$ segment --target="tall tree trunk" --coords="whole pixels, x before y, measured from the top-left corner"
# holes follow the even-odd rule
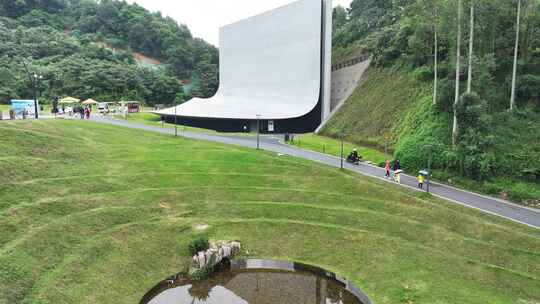
[[[512,83],[511,91],[510,110],[513,110],[515,107],[515,88],[516,84],[517,64],[518,59],[519,41],[520,26],[521,4],[521,0],[518,0],[517,14],[516,31],[516,36],[514,54],[514,62],[513,66]]]
[[[531,40],[534,39],[533,32],[530,28],[535,26],[531,24],[531,20],[530,11],[534,9],[533,3],[524,2],[521,14],[524,20],[520,23],[524,24],[524,31],[521,31],[522,40],[521,45],[521,57],[524,62],[528,62],[530,57],[530,52],[529,54]]]
[[[471,0],[470,7],[470,28],[469,43],[468,74],[467,89],[467,93],[471,93],[472,79],[472,75],[473,53],[474,31],[474,0]]]
[[[462,4],[462,0],[458,0],[458,24],[457,39],[456,54],[457,52],[456,59],[456,66],[455,95],[454,106],[453,125],[452,140],[454,148],[457,144],[458,130],[457,115],[456,110],[456,106],[459,100],[460,94],[459,95],[460,89],[460,72],[461,52],[460,47],[461,49],[461,18]]]
[[[437,102],[438,84],[438,16],[437,9],[438,8],[434,7],[434,58],[434,83],[433,100],[433,104],[434,106]]]

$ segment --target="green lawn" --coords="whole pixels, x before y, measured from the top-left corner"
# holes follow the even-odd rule
[[[301,148],[340,157],[341,145],[340,141],[329,137],[312,134],[305,134],[301,135],[296,135],[294,142],[290,143]],[[387,155],[375,149],[361,146],[352,143],[346,142],[344,144],[344,150],[345,156],[354,149],[358,150],[365,160],[373,162],[376,165],[383,162],[387,159],[392,159],[392,155]],[[167,128],[174,128],[174,124],[162,123],[159,116],[151,113],[133,113],[128,116],[126,120],[138,123],[155,126],[159,126]],[[218,132],[212,130],[189,127],[183,126],[179,126],[180,130],[185,130],[195,132],[216,133]],[[119,119],[125,119],[125,116],[115,116]],[[244,135],[247,133],[235,133],[235,135]]]
[[[299,159],[267,152],[198,141],[98,124],[86,121],[46,120],[0,123],[0,303],[137,303],[147,290],[166,277],[184,269],[189,261],[185,247],[196,233],[194,225],[209,224],[208,235],[213,239],[238,239],[250,252],[244,256],[298,261],[319,266],[349,278],[368,293],[375,303],[510,303],[523,304],[540,302],[540,234],[536,230],[380,181]]]
[[[301,148],[332,155],[339,157],[341,153],[341,143],[340,141],[329,137],[312,134],[306,134],[302,135],[298,135],[294,137],[294,142],[290,143]],[[344,158],[354,149],[356,148],[365,161],[370,161],[376,165],[385,162],[387,159],[392,160],[393,156],[384,154],[384,153],[372,148],[363,147],[349,142],[344,142]]]
[[[126,116],[124,114],[112,115],[114,117],[118,119],[126,119],[133,122],[146,124],[148,125],[161,126],[162,124],[160,118],[160,116],[150,113],[146,112],[142,112],[140,113],[131,113]]]
[[[114,115],[115,118],[120,119],[125,119],[131,122],[149,125],[154,126],[158,126],[166,128],[174,128],[175,124],[163,123],[161,120],[160,116],[151,113],[145,112],[139,113],[130,113],[127,117],[123,115]],[[218,133],[212,130],[206,129],[197,128],[185,126],[179,126],[177,127],[181,130],[195,132],[214,133]]]

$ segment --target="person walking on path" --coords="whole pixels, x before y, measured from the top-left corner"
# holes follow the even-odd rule
[[[425,180],[425,178],[423,174],[419,174],[418,177],[418,187],[421,189],[423,189],[423,185]]]
[[[399,169],[396,171],[394,171],[394,181],[399,184],[401,184],[401,174],[403,171]]]
[[[401,170],[399,158],[394,161],[393,169],[391,175],[394,181],[398,183],[400,183],[400,175],[403,171]]]
[[[400,164],[400,162],[398,158],[397,160],[395,160],[393,168],[393,171],[396,171],[401,169]]]
[[[390,164],[390,160],[386,160],[385,168],[386,172],[385,176],[386,178],[390,178],[391,175],[390,174],[391,165]]]

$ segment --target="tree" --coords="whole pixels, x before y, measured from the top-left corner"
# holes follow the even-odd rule
[[[460,139],[457,149],[457,154],[461,163],[460,168],[465,175],[475,179],[480,180],[489,175],[493,168],[495,161],[495,157],[489,150],[493,138],[485,133],[488,128],[489,120],[486,116],[486,103],[473,93],[464,93],[456,106],[457,117],[463,133],[459,135]]]
[[[472,76],[473,54],[474,32],[474,9],[475,5],[474,0],[470,0],[470,19],[469,40],[469,45],[468,66],[468,70],[467,89],[467,93],[471,94]]]
[[[333,24],[333,31],[334,33],[344,25],[346,24],[348,16],[348,14],[346,10],[343,6],[339,5],[333,9],[333,14],[332,18]]]
[[[183,90],[181,85],[178,79],[169,76],[161,72],[156,73],[152,72],[155,73],[152,77],[151,81],[146,86],[148,89],[150,94],[146,100],[149,105],[162,104],[172,104]]]
[[[415,13],[413,16],[409,17],[410,21],[416,29],[415,33],[409,40],[409,52],[412,54],[415,65],[420,64],[427,64],[423,58],[433,57],[433,95],[432,104],[436,105],[438,100],[439,72],[439,8],[440,4],[438,0],[422,0],[417,2],[413,10]],[[425,53],[426,45],[429,45],[432,40],[434,46],[430,48],[432,53]],[[425,36],[421,38],[415,37],[420,35]]]
[[[192,95],[196,97],[205,98],[210,97],[214,95],[218,88],[219,82],[219,76],[217,72],[217,66],[208,62],[209,61],[203,61],[196,67],[195,72],[195,76],[198,80],[193,90]]]
[[[515,106],[515,100],[516,82],[517,68],[518,60],[519,40],[520,28],[521,6],[521,0],[518,0],[517,9],[516,33],[515,41],[514,54],[514,59],[512,77],[511,93],[510,106],[510,110],[513,110]]]
[[[456,110],[456,106],[459,102],[460,90],[460,75],[461,53],[461,20],[462,4],[462,0],[458,0],[458,10],[457,14],[458,24],[457,36],[456,49],[456,72],[455,89],[454,110],[454,114],[452,136],[452,142],[454,147],[456,146],[458,138],[458,123]]]
[[[434,105],[437,103],[438,87],[438,54],[439,50],[438,45],[439,45],[438,40],[438,31],[439,26],[438,21],[438,11],[437,2],[433,0],[432,17],[433,21],[434,43],[434,71],[433,100],[432,104]]]

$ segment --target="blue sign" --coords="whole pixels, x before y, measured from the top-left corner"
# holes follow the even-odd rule
[[[15,113],[17,115],[22,115],[26,109],[27,115],[34,115],[35,108],[34,105],[34,101],[32,100],[11,100],[11,108]],[[39,100],[37,103],[39,108]]]

